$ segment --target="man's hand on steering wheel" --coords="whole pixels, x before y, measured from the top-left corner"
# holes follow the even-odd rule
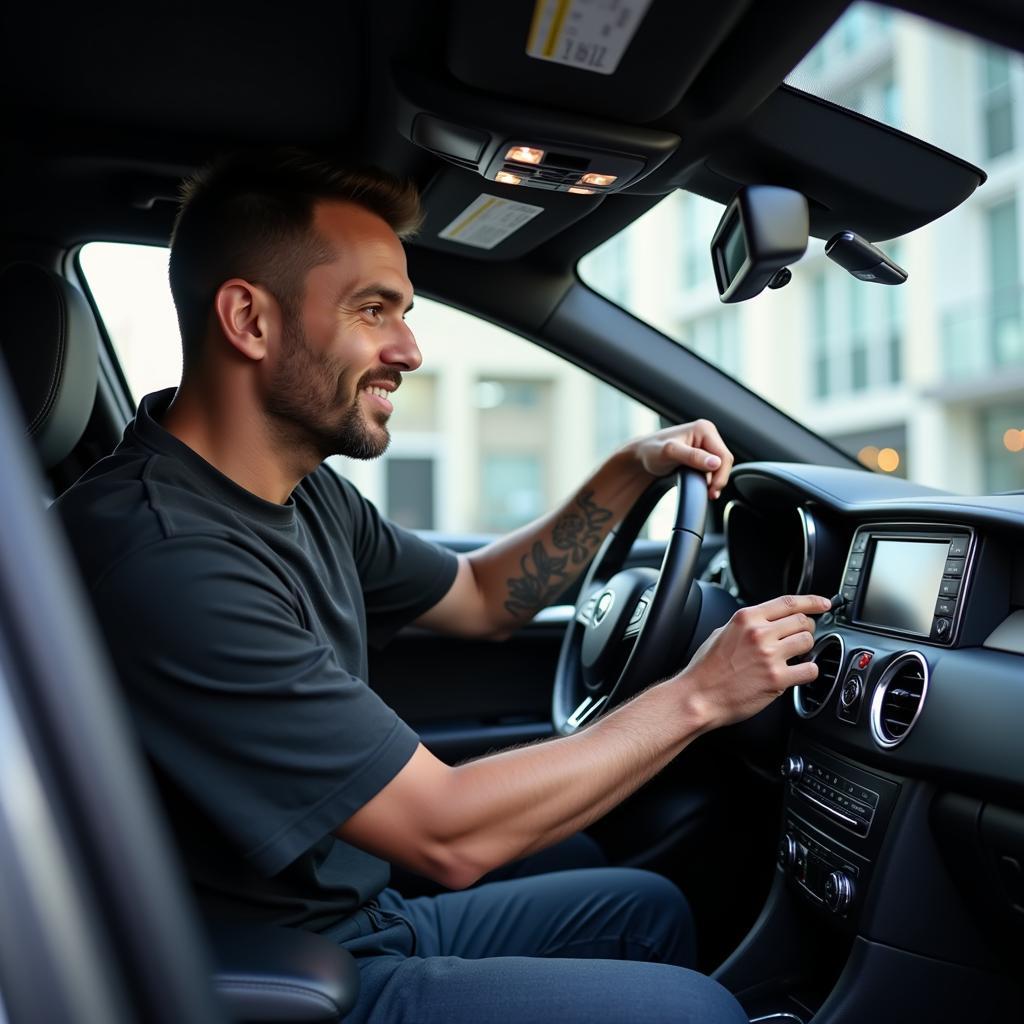
[[[735,459],[723,441],[715,425],[708,420],[700,419],[690,423],[669,427],[632,442],[636,455],[645,471],[653,477],[663,477],[684,467],[705,472],[709,483],[709,498],[716,499],[726,484]]]

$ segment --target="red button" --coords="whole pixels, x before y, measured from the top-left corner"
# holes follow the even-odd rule
[[[866,668],[872,659],[872,654],[865,652],[860,655],[857,664],[858,668],[862,669]]]

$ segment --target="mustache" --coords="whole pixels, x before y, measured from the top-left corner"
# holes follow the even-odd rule
[[[402,382],[402,376],[401,372],[393,368],[386,367],[367,372],[361,377],[357,386],[357,391],[365,387],[371,383],[386,381],[394,384],[395,389],[399,388]]]

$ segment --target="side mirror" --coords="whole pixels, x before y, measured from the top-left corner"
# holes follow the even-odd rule
[[[752,185],[743,187],[729,203],[711,241],[711,255],[721,302],[728,303],[743,301],[759,294],[782,268],[800,258],[806,250],[809,236],[809,216],[807,202],[802,193],[776,186]]]

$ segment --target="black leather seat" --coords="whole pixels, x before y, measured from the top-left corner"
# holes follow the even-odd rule
[[[91,416],[97,388],[99,333],[90,305],[77,288],[53,272],[31,263],[14,263],[0,271],[0,352],[5,360],[31,438],[44,468],[49,470],[68,456],[80,440]],[[215,968],[214,985],[230,1018],[240,1024],[306,1022],[329,1024],[341,1020],[354,1004],[359,990],[359,973],[350,954],[329,940],[305,931],[273,927],[215,925],[208,930]]]

